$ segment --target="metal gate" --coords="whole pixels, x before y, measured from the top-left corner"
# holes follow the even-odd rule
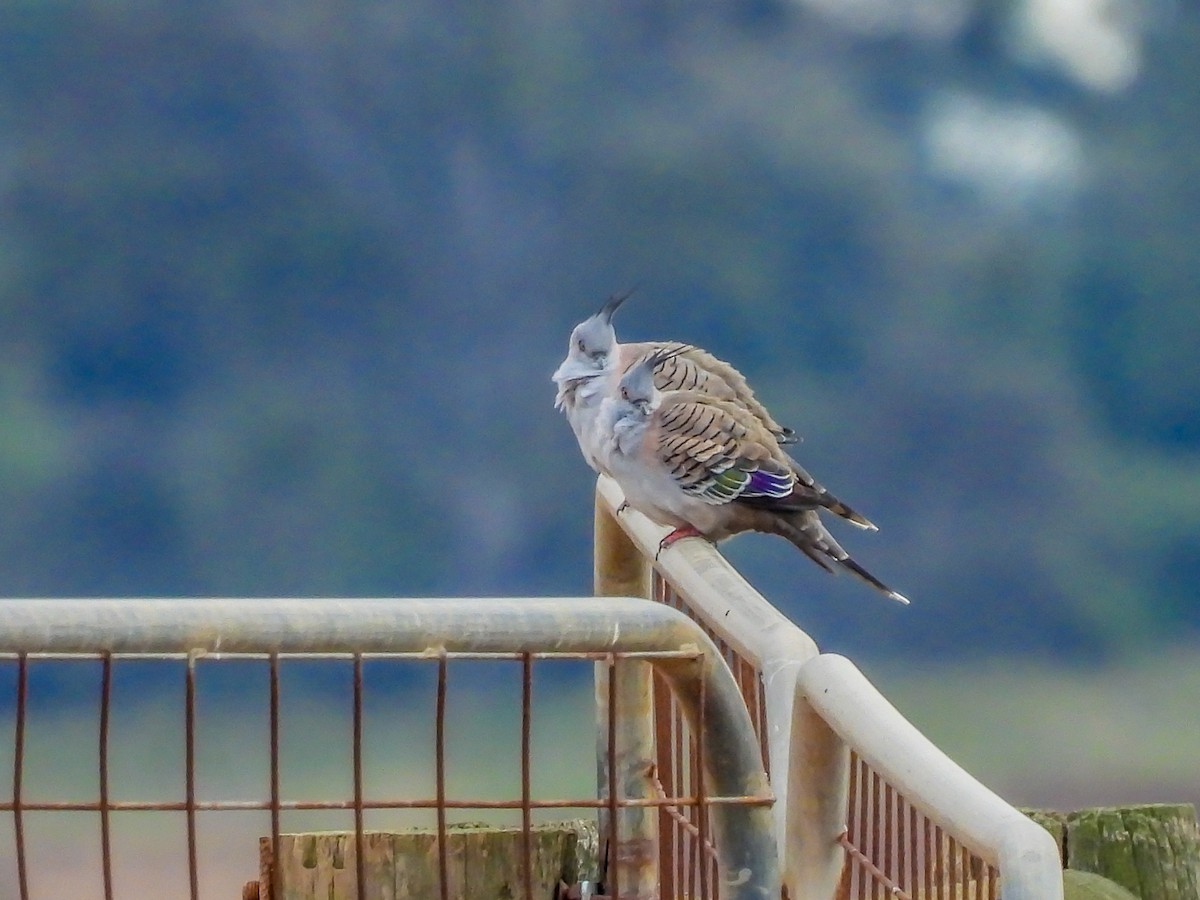
[[[604,893],[625,898],[942,898],[1062,900],[1057,846],[1049,835],[954,764],[899,714],[848,660],[820,650],[704,542],[684,540],[659,554],[663,530],[621,507],[620,489],[602,476],[597,503],[594,598],[485,600],[0,600],[0,729],[0,765],[12,767],[12,789],[0,809],[0,896],[28,898],[229,897],[250,880],[259,900],[279,893],[278,872],[268,866],[256,880],[258,836],[268,858],[278,859],[282,832],[335,827],[352,835],[341,863],[341,896],[363,897],[365,845],[383,817],[434,829],[439,895],[452,896],[447,874],[447,829],[456,819],[503,816],[522,834],[524,871],[515,878],[514,896],[532,899],[529,846],[532,826],[564,811],[595,818],[607,844]],[[322,693],[338,680],[345,696],[302,724],[302,747],[340,734],[333,786],[298,781],[288,675],[297,666],[328,670],[303,682],[306,693]],[[489,666],[486,687],[506,677],[512,687],[469,713],[510,723],[510,753],[473,745],[454,733],[455,689],[468,666]],[[403,691],[390,693],[383,715],[404,725],[382,767],[364,733],[372,719],[373,684],[399,668],[409,672]],[[205,685],[211,677],[236,682],[253,701],[231,725],[205,716]],[[213,785],[206,762],[205,735],[221,727],[232,734],[234,785]],[[546,730],[565,710],[545,714],[543,679],[575,681],[571,731]],[[125,690],[149,692],[159,716],[121,722],[122,677],[131,669],[143,672]],[[584,777],[573,792],[549,791],[538,781],[543,770],[565,758]],[[508,773],[502,788],[462,784],[454,774],[464,768]],[[56,729],[38,731],[46,709],[60,710]],[[380,772],[425,772],[414,784]]]
[[[6,897],[230,897],[256,875],[256,839],[238,849],[222,838],[230,832],[254,835],[231,821],[255,815],[277,860],[281,834],[291,819],[314,813],[343,815],[354,837],[345,861],[347,897],[363,897],[366,817],[382,812],[430,816],[436,831],[440,895],[452,897],[447,877],[447,827],[455,818],[504,813],[517,818],[524,844],[524,870],[513,896],[533,898],[529,846],[534,819],[564,810],[601,817],[611,859],[636,859],[641,851],[623,828],[623,817],[648,812],[675,822],[692,822],[698,881],[661,896],[744,897],[778,895],[779,879],[770,815],[771,798],[752,726],[729,671],[701,630],[683,616],[647,600],[576,598],[460,600],[33,600],[0,602],[0,662],[12,686],[12,793],[0,806],[11,818]],[[288,708],[282,696],[289,668],[297,665],[326,667],[349,682],[348,789],[342,796],[298,795],[286,789]],[[373,679],[397,665],[427,671],[431,698],[420,692],[420,718],[432,724],[432,791],[377,793],[364,776],[364,698]],[[157,678],[179,683],[173,734],[142,734],[142,739],[182,743],[182,770],[171,794],[131,799],[114,793],[114,685],[131,666],[156,670]],[[537,790],[534,686],[561,667],[592,662],[600,674],[600,753],[586,731],[573,746],[553,748],[603,772],[598,792],[549,797]],[[215,796],[199,754],[204,728],[199,706],[206,680],[231,665],[258,694],[266,728],[245,745],[246,758],[264,757],[268,765],[259,795]],[[90,798],[55,799],[55,773],[42,771],[54,751],[34,752],[29,735],[34,711],[47,709],[30,696],[45,668],[59,693],[82,683],[94,709],[95,729],[88,742],[96,789]],[[663,783],[645,762],[621,757],[628,710],[622,708],[619,685],[624,673],[653,672],[681,712],[679,740],[690,745],[690,781]],[[519,723],[518,752],[507,756],[486,745],[464,755],[446,732],[456,671],[471,663],[514,672],[520,699],[499,714]],[[480,767],[512,767],[513,796],[465,795],[452,789],[446,763],[452,752]],[[135,816],[182,819],[173,865],[155,858],[152,833],[132,839],[127,820]],[[639,896],[637,884],[622,884],[623,867],[613,864],[606,873],[605,891],[615,896]],[[649,783],[659,787],[651,797],[626,788]],[[238,854],[246,867],[228,864]]]

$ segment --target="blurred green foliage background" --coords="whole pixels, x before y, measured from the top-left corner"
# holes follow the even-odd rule
[[[1016,690],[986,676],[987,665],[1128,663],[1200,637],[1200,7],[1177,0],[610,0],[348,0],[335,4],[257,0],[9,0],[0,9],[0,590],[5,595],[377,595],[574,594],[590,592],[591,477],[553,404],[550,380],[572,326],[614,291],[641,285],[617,322],[623,338],[692,340],[737,364],[776,414],[806,437],[797,454],[830,488],[881,524],[879,535],[844,534],[850,552],[914,601],[894,608],[849,579],[830,579],[774,537],[741,537],[726,550],[748,578],[822,644],[899,679],[944,663],[979,673],[978,690]]]

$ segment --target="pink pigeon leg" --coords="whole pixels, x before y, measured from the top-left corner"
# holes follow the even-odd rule
[[[659,548],[659,553],[672,545],[679,540],[688,537],[702,537],[703,535],[697,529],[689,525],[677,528],[668,534],[660,541]]]

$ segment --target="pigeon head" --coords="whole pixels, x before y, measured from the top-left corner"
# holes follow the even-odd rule
[[[609,298],[599,311],[575,326],[571,333],[567,356],[552,377],[556,383],[596,377],[611,371],[617,344],[615,331],[611,323],[612,316],[622,303],[631,295],[630,291]]]
[[[621,400],[629,404],[641,413],[645,414],[651,410],[660,394],[655,385],[654,374],[662,364],[690,347],[668,351],[660,349],[648,354],[631,366],[622,377],[618,387],[618,392]]]

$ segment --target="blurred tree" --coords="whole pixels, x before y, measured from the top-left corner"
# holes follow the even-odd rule
[[[808,438],[799,453],[822,478],[884,526],[880,536],[848,535],[853,550],[915,599],[911,614],[884,613],[762,538],[741,538],[730,551],[758,584],[825,643],[861,654],[1103,653],[1167,635],[1200,618],[1200,417],[1195,256],[1200,12],[1180,4],[1130,21],[1141,72],[1126,88],[1099,88],[1027,47],[1028,2],[827,5],[812,2],[547,4],[530,0],[344,4],[63,0],[0,9],[0,504],[0,589],[7,593],[569,593],[589,590],[590,475],[552,406],[549,378],[571,327],[610,292],[643,282],[620,324],[624,334],[692,339],[738,362],[774,410]]]

